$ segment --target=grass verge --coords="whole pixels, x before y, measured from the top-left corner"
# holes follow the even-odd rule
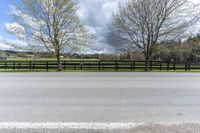
[[[112,70],[108,69],[100,70],[65,70],[61,71],[53,70],[38,70],[40,69],[36,70],[22,70],[24,69],[18,70],[14,70],[10,69],[4,70],[6,69],[0,69],[0,73],[14,73],[25,72],[29,73],[27,72],[134,72],[132,73],[137,72],[146,72],[143,70],[138,70],[134,71],[128,70],[124,69],[126,70]],[[171,70],[169,71],[165,70],[159,71],[161,70],[153,70],[150,72],[155,72],[168,73],[172,73],[176,72],[183,73],[200,73],[200,70],[190,70],[192,71],[178,70],[175,71]]]

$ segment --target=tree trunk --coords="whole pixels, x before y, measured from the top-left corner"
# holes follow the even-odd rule
[[[145,57],[145,72],[149,72],[150,70],[150,66],[149,68],[150,64],[150,58],[149,57]]]
[[[60,55],[59,51],[56,55],[57,59],[58,71],[62,71],[63,70],[62,66],[61,57],[60,59]]]

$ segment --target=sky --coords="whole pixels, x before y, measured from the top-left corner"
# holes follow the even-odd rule
[[[11,4],[11,0],[0,0],[0,36],[2,36],[6,38],[15,39],[14,37],[7,33],[4,29],[4,27],[5,23],[10,22],[12,22],[12,19],[9,15],[8,17],[9,5]],[[0,43],[0,48],[5,48],[8,46],[4,46],[6,45]]]
[[[111,21],[111,20],[113,13],[117,11],[119,3],[123,3],[126,1],[124,0],[80,0],[79,9],[78,13],[81,18],[86,25],[89,26],[92,32],[96,38],[95,43],[90,52],[99,53],[106,53],[113,49],[108,46],[110,45],[107,45],[104,37],[108,30],[107,30],[108,25]]]
[[[86,52],[91,53],[106,53],[112,50],[106,43],[105,39],[105,35],[108,30],[108,25],[111,21],[113,12],[116,12],[118,8],[119,2],[123,3],[127,0],[79,0],[79,5],[78,14],[86,26],[88,26],[91,32],[96,38],[92,47]],[[4,30],[5,24],[6,23],[11,22],[13,21],[11,17],[10,15],[9,17],[10,5],[14,4],[13,3],[12,0],[0,0],[0,37],[9,39],[18,42],[17,38],[9,34]],[[4,44],[0,43],[0,48],[8,48]],[[200,2],[200,0],[190,0],[195,3],[196,3]],[[14,0],[15,2],[19,2],[21,0]]]

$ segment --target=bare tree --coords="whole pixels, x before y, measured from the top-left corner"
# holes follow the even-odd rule
[[[145,71],[149,71],[149,63],[153,54],[157,50],[156,46],[163,41],[178,39],[180,39],[181,35],[186,32],[188,27],[196,21],[198,17],[195,16],[194,12],[190,12],[190,6],[194,6],[188,4],[187,0],[129,0],[124,6],[120,5],[118,13],[113,15],[113,21],[110,27],[110,31],[107,37],[108,43],[115,48],[122,49],[137,49],[141,50],[145,57],[146,62],[145,66]],[[190,14],[190,16],[187,15]]]
[[[56,55],[58,66],[58,70],[61,71],[62,67],[61,59],[60,57],[61,53],[68,53],[72,51],[76,51],[81,49],[89,44],[90,37],[88,32],[84,26],[80,21],[76,14],[77,8],[76,3],[72,0],[22,0],[21,5],[12,6],[14,7],[11,13],[15,18],[16,22],[11,24],[7,24],[6,29],[9,32],[15,35],[22,40],[26,41],[28,44],[28,48],[33,49],[37,49],[47,51],[51,53]]]

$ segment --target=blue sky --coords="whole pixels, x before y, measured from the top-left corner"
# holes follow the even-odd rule
[[[8,36],[10,39],[11,36],[4,31],[4,24],[8,22],[12,22],[12,18],[8,15],[9,11],[9,7],[12,3],[12,0],[0,0],[0,35],[1,35],[7,38]]]

